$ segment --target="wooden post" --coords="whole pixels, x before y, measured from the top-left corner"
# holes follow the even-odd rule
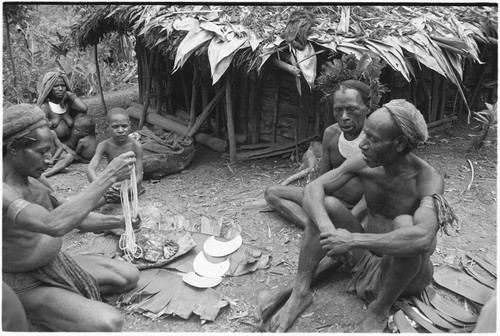
[[[317,94],[314,94],[314,134],[320,134],[320,102]]]
[[[233,115],[232,89],[232,83],[231,68],[226,73],[226,112],[227,118],[226,118],[229,143],[230,157],[230,162],[236,162],[236,144],[234,124]]]
[[[277,126],[277,119],[279,103],[280,80],[279,71],[278,69],[274,69],[275,75],[275,94],[274,98],[275,104],[273,111],[272,126],[271,124],[272,130],[272,140],[275,144],[276,140]]]
[[[440,101],[439,92],[439,88],[441,84],[441,79],[440,75],[435,72],[433,72],[432,81],[432,95],[431,102],[432,100],[431,109],[431,119],[427,120],[430,122],[436,121],[438,107],[439,99]]]
[[[190,102],[188,92],[188,88],[184,74],[182,67],[180,70],[179,68],[179,73],[181,77],[181,82],[183,91],[183,95],[185,103],[186,111],[190,111]]]
[[[300,108],[299,115],[297,120],[298,124],[298,139],[304,139],[307,135],[308,126],[309,98],[309,87],[305,80],[301,77],[301,83],[303,88],[302,93],[300,96]]]
[[[205,108],[201,114],[198,117],[196,121],[193,126],[189,129],[188,136],[193,136],[198,130],[201,126],[204,121],[209,115],[212,111],[214,107],[224,94],[225,92],[225,87],[221,87],[223,88],[220,88],[216,95],[212,100]]]
[[[94,48],[95,54],[94,52],[95,58],[96,72],[100,95],[103,108],[105,115],[107,115],[107,109],[104,97],[100,74],[98,58],[98,44],[96,43],[94,47],[96,48]]]
[[[135,49],[137,58],[138,72],[138,79],[139,95],[138,99],[141,104],[144,102],[144,88],[143,83],[144,71],[143,62],[142,60],[144,56],[142,50],[140,39],[137,39]]]
[[[238,110],[238,119],[237,121],[239,130],[237,131],[243,133],[246,139],[248,131],[248,113],[249,97],[248,93],[249,87],[248,82],[249,82],[247,74],[241,74],[241,81],[240,98]]]
[[[260,138],[260,112],[261,114],[260,108],[262,91],[262,87],[257,78],[254,82],[253,100],[253,104],[251,113],[250,118],[250,123],[251,143],[258,143]]]
[[[159,113],[161,114],[161,84],[159,80],[159,76],[157,75],[153,77],[153,84],[152,86],[154,89],[155,94],[153,98],[153,102],[152,106],[154,106],[158,112]],[[157,57],[155,57],[155,61],[154,72],[157,73],[160,71],[160,55],[159,53]]]
[[[149,103],[150,96],[150,92],[152,81],[154,66],[155,54],[154,50],[149,51],[151,52],[149,63],[148,72],[148,80],[146,90],[146,97],[140,119],[138,128],[141,129],[144,125],[146,119],[147,111]]]
[[[189,126],[187,127],[191,127],[194,123],[196,118],[196,104],[198,93],[198,84],[199,70],[195,61],[194,64],[194,73],[192,83],[192,89],[190,111],[190,115]]]
[[[167,76],[166,91],[166,98],[167,114],[175,114],[175,113],[173,106],[172,96],[173,86],[173,76],[171,73],[171,65],[170,61],[167,56],[166,58],[165,56],[165,63]]]

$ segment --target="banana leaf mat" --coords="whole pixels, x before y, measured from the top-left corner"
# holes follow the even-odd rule
[[[154,319],[166,315],[176,315],[187,320],[192,314],[198,315],[202,321],[214,321],[221,309],[228,304],[215,289],[207,288],[202,289],[193,287],[185,283],[182,279],[183,274],[193,271],[193,261],[197,254],[203,250],[203,245],[207,239],[214,235],[220,235],[222,231],[222,221],[202,216],[198,225],[180,215],[162,217],[161,224],[148,225],[142,228],[150,236],[152,232],[158,232],[158,236],[168,236],[176,241],[180,246],[177,254],[168,260],[163,260],[156,264],[144,267],[136,264],[141,270],[141,277],[135,288],[120,296],[116,295],[104,298],[109,302],[118,304],[131,311],[139,313]],[[243,243],[237,250],[228,256],[216,258],[206,255],[207,260],[216,263],[229,259],[230,267],[224,276],[239,276],[253,272],[258,269],[269,267],[271,256],[269,251]],[[99,234],[92,237],[90,242],[71,252],[71,254],[98,254],[112,258],[120,257],[117,248],[119,237],[115,235]],[[227,241],[239,233],[239,228],[235,226],[225,230],[224,237],[218,236],[218,240]],[[203,231],[201,232],[192,232],[185,229]]]

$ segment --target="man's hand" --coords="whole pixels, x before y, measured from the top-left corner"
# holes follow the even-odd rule
[[[320,243],[323,249],[327,254],[327,256],[337,260],[337,261],[342,262],[349,266],[354,266],[353,253],[350,251],[351,247],[349,244],[351,233],[344,229],[337,229],[331,232],[321,233],[320,236]]]
[[[139,214],[138,214],[136,218],[134,219],[133,217],[132,221],[132,225],[134,230],[140,229],[140,225],[142,220]]]
[[[130,176],[132,171],[132,165],[136,162],[135,154],[133,151],[129,151],[120,155],[114,159],[109,163],[104,171],[110,174],[115,178],[115,182],[119,182],[131,177]]]
[[[134,230],[136,230],[140,229],[140,225],[142,220],[139,214],[138,214],[136,218],[132,218],[132,226]],[[120,223],[125,230],[126,227],[125,218],[123,215],[120,220]]]
[[[321,233],[320,236],[320,243],[323,249],[327,254],[330,258],[332,255],[343,254],[347,252],[351,249],[349,242],[351,237],[351,233],[344,229],[337,229],[331,232]]]

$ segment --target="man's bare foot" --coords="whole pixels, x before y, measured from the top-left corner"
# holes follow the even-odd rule
[[[305,296],[301,296],[292,294],[288,300],[285,304],[272,319],[269,326],[267,331],[276,332],[286,332],[302,312],[312,303],[313,299],[311,290]]]
[[[275,312],[277,308],[287,300],[290,295],[292,291],[292,287],[282,287],[272,290],[268,291],[264,291],[259,294],[257,306],[254,309],[254,316],[258,325],[260,330],[263,331],[264,329],[264,324],[271,314]]]
[[[382,333],[387,326],[388,316],[384,314],[376,314],[375,312],[368,310],[363,318],[357,327],[354,331],[356,333]]]

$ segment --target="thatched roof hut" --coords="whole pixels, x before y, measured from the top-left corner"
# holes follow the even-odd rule
[[[174,114],[179,97],[189,115],[188,134],[193,136],[203,124],[217,135],[227,132],[230,143],[231,157],[236,158],[235,133],[240,133],[247,143],[255,143],[264,138],[273,142],[280,136],[295,139],[295,143],[319,133],[332,122],[327,100],[321,101],[322,94],[315,85],[325,63],[352,53],[359,62],[365,54],[379,58],[387,65],[380,78],[392,90],[384,99],[404,97],[414,102],[421,110],[430,124],[464,112],[469,116],[479,99],[483,82],[496,82],[497,34],[497,5],[485,6],[274,6],[174,5],[124,5],[96,6],[72,29],[81,47],[97,44],[106,33],[113,31],[135,35],[139,74],[140,102],[151,106],[159,113]],[[213,109],[216,113],[210,124],[206,119]],[[486,99],[496,100],[496,87]]]

